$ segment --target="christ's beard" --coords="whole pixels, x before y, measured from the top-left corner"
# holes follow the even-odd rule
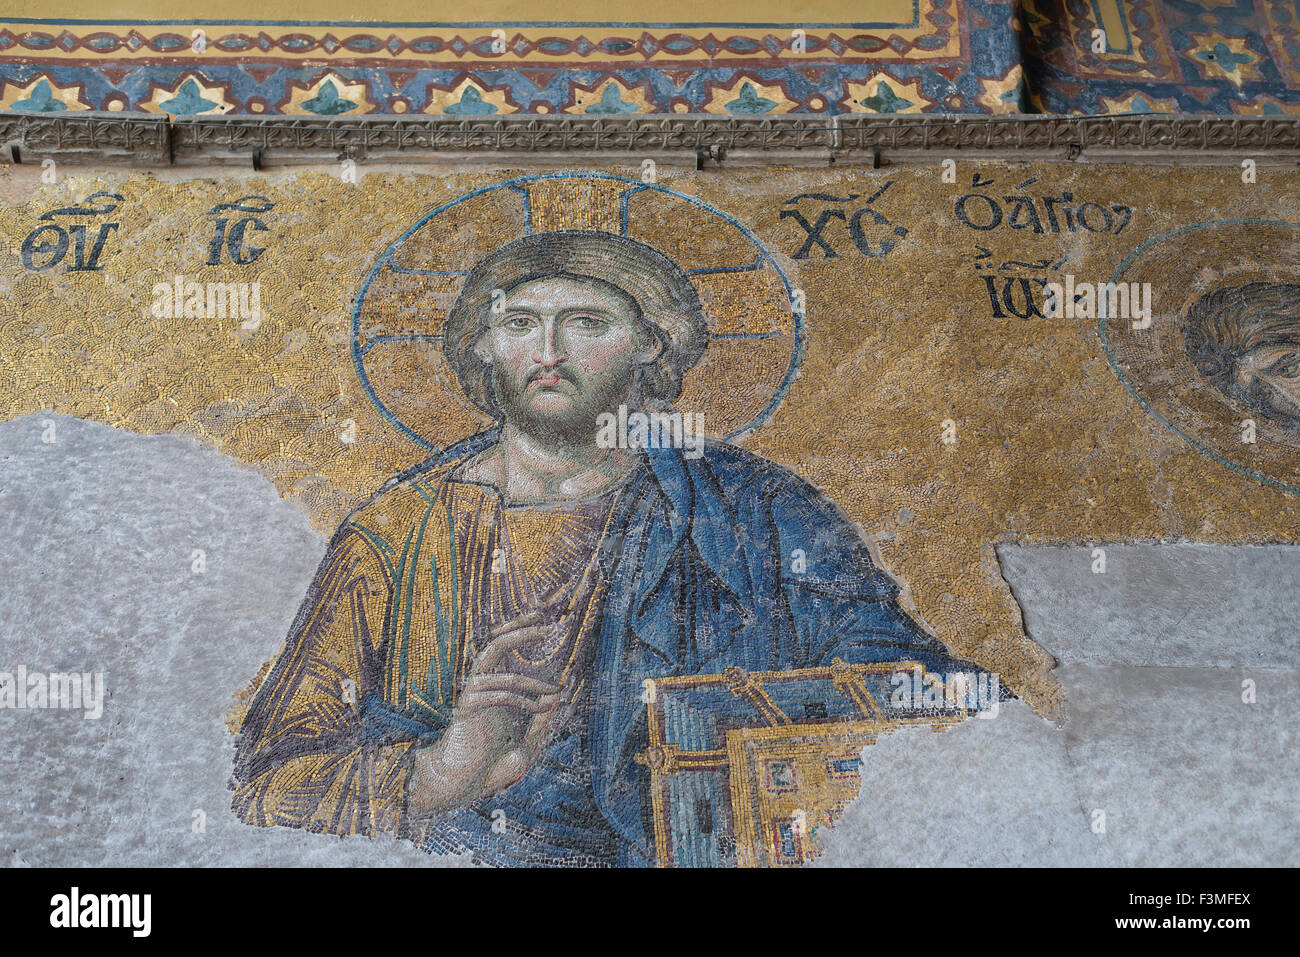
[[[630,367],[624,375],[611,375],[595,382],[577,377],[565,369],[559,372],[575,390],[567,393],[570,403],[563,411],[541,411],[529,405],[528,396],[529,381],[524,382],[522,389],[512,381],[500,366],[494,365],[491,372],[494,394],[505,421],[540,443],[555,446],[593,444],[597,433],[597,419],[602,413],[616,410],[621,403],[631,405],[629,396],[634,394],[635,367]]]

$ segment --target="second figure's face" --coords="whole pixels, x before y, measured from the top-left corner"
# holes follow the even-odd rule
[[[490,364],[495,395],[506,420],[539,437],[552,436],[575,442],[589,432],[594,438],[596,417],[629,400],[638,366],[655,358],[659,347],[640,330],[634,305],[620,294],[574,279],[558,277],[527,283],[511,291],[490,315],[488,327],[473,348],[480,359]]]
[[[1285,418],[1292,428],[1300,427],[1300,335],[1295,342],[1288,344],[1276,344],[1249,352],[1239,361],[1236,371],[1237,382],[1260,404]]]

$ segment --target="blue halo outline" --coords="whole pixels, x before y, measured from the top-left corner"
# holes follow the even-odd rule
[[[1181,438],[1194,449],[1213,461],[1243,475],[1286,493],[1300,496],[1300,489],[1225,459],[1193,438],[1158,412],[1140,395],[1122,370],[1114,354],[1105,317],[1100,317],[1098,324],[1098,331],[1109,364],[1127,391],[1152,418]],[[1115,284],[1137,258],[1151,247],[1168,238],[1202,228],[1226,225],[1264,225],[1300,228],[1300,222],[1295,222],[1254,218],[1213,220],[1187,225],[1155,236],[1145,241],[1124,259],[1109,281]]]
[[[377,258],[360,286],[353,309],[350,330],[350,352],[358,379],[371,402],[389,424],[418,445],[435,454],[442,450],[403,423],[377,395],[364,368],[364,356],[375,343],[386,341],[438,341],[441,335],[413,335],[376,337],[363,350],[360,346],[361,311],[372,282],[386,266],[407,274],[465,274],[466,270],[401,270],[393,261],[393,257],[404,243],[440,213],[485,193],[504,188],[519,190],[519,184],[544,180],[573,178],[610,180],[632,184],[638,188],[624,192],[620,198],[620,230],[626,236],[628,197],[644,189],[651,189],[679,198],[718,217],[739,230],[758,252],[758,258],[750,266],[687,270],[687,275],[706,274],[721,271],[751,271],[770,264],[783,284],[789,304],[794,286],[766,247],[751,230],[730,215],[695,197],[661,186],[626,177],[608,174],[563,171],[553,173],[525,175],[481,187],[437,207],[424,215]],[[794,325],[794,344],[790,364],[775,394],[763,409],[746,424],[723,437],[723,441],[732,441],[751,433],[768,421],[783,401],[795,378],[803,356],[805,332],[804,316],[791,308]],[[525,191],[525,233],[531,233],[531,220]],[[771,334],[748,334],[744,337],[763,338]],[[709,338],[738,338],[734,335],[713,335]]]

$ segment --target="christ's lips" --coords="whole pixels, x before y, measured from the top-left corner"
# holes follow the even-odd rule
[[[553,387],[558,385],[569,377],[557,370],[543,370],[533,375],[530,379],[530,383],[534,383],[543,387]]]

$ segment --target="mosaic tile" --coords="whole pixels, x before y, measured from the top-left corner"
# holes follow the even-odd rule
[[[236,739],[234,813],[247,824],[354,836],[386,834],[497,865],[795,866],[815,859],[871,770],[871,748],[897,730],[981,720],[1012,695],[1050,719],[1065,715],[1050,656],[1027,638],[994,546],[1150,539],[1250,544],[1292,539],[1300,503],[1297,173],[1273,168],[1247,183],[1237,170],[991,163],[960,163],[952,183],[932,169],[745,170],[651,175],[642,169],[339,176],[338,171],[170,180],[144,173],[75,174],[45,185],[19,167],[4,172],[13,201],[0,211],[0,417],[52,410],[138,432],[189,436],[259,470],[333,538],[276,660],[250,662],[227,719]],[[559,472],[527,453],[541,446],[569,465]]]

